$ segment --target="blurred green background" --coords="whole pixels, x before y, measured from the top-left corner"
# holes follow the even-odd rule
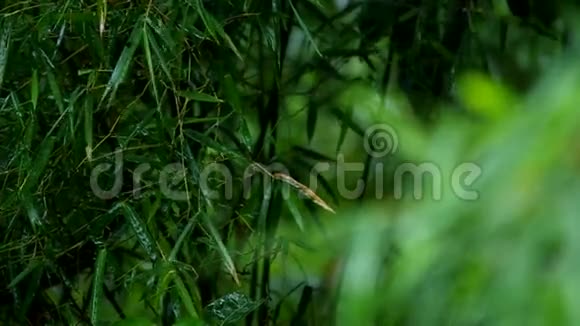
[[[29,1],[5,1],[0,10],[0,271],[2,281],[0,319],[7,325],[579,325],[580,280],[579,175],[580,85],[579,8],[575,1],[386,0],[158,1]]]

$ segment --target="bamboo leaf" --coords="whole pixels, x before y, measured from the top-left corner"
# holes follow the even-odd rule
[[[64,102],[59,84],[53,72],[49,69],[47,73],[49,87],[50,87],[52,94],[61,115],[64,111]]]
[[[42,265],[42,262],[38,260],[32,260],[25,269],[21,272],[15,277],[12,280],[8,285],[7,287],[10,288],[16,287],[19,284],[28,276],[35,270]]]
[[[297,225],[301,231],[304,231],[304,219],[296,203],[296,202],[292,196],[288,196],[287,200],[286,198],[286,203],[289,210]]]
[[[31,99],[33,107],[33,110],[36,111],[38,102],[39,92],[39,86],[38,73],[36,69],[34,69],[33,72],[31,80]]]
[[[85,148],[86,155],[89,161],[92,161],[93,143],[93,96],[86,96],[84,103],[84,138],[86,147]]]
[[[224,93],[226,98],[235,111],[241,114],[242,112],[242,107],[239,92],[233,79],[231,74],[227,74],[223,79],[224,87]]]
[[[106,266],[107,252],[107,248],[101,248],[98,252],[97,258],[95,264],[93,282],[93,286],[91,298],[90,320],[93,325],[99,325],[99,319],[102,318],[100,311],[101,299],[103,290],[104,282],[104,277]]]
[[[308,40],[312,45],[315,51],[318,55],[320,58],[324,57],[318,47],[306,24],[305,24],[300,15],[296,9],[293,3],[293,1],[289,0],[288,2],[297,20],[305,35]]]
[[[0,35],[0,89],[3,85],[10,49],[12,33],[12,29],[11,25],[3,19],[0,22],[2,23],[0,27],[1,30]]]
[[[126,218],[130,225],[139,242],[152,261],[158,260],[159,256],[155,241],[150,234],[145,222],[140,218],[136,212],[132,207],[125,203],[119,203],[112,209],[115,210],[120,209]]]
[[[174,280],[173,280],[175,284],[182,303],[183,303],[188,313],[191,317],[197,318],[199,317],[196,309],[194,305],[194,302],[187,289],[184,283],[181,279],[177,273],[175,277],[174,275]]]
[[[190,218],[186,226],[180,234],[178,239],[175,244],[168,258],[169,261],[175,261],[178,254],[184,243],[186,238],[189,236],[193,229],[195,225],[198,221],[197,216],[198,218],[199,213],[196,214]]]
[[[150,38],[148,29],[148,25],[144,23],[143,26],[142,36],[143,46],[145,54],[151,82],[153,88],[153,92],[158,108],[161,104],[161,100],[160,100],[157,88],[157,84],[155,70],[153,66],[150,44],[149,40]]]
[[[141,40],[143,39],[142,35],[143,31],[142,24],[136,23],[129,38],[128,44],[126,44],[117,62],[101,99],[100,103],[102,103],[105,98],[109,96],[109,106],[114,98],[117,90],[120,85],[125,79],[133,60],[136,50],[140,44]]]
[[[222,258],[226,269],[230,274],[237,285],[240,285],[240,283],[235,265],[226,247],[223,242],[222,238],[210,218],[209,214],[214,212],[210,205],[208,208],[210,208],[208,213],[202,213],[202,217],[205,225],[209,231],[210,234],[213,240],[218,247],[218,251]]]
[[[178,95],[185,98],[189,100],[203,102],[217,103],[221,103],[224,101],[212,95],[189,90],[187,91],[180,91],[179,90]]]

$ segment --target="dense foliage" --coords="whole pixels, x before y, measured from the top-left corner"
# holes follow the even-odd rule
[[[0,231],[1,320],[8,325],[559,325],[580,324],[580,230],[576,219],[580,208],[580,156],[576,140],[580,135],[580,58],[578,12],[575,1],[419,0],[128,1],[28,1],[5,1],[0,11]]]

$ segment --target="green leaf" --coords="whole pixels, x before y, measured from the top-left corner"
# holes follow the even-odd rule
[[[206,310],[209,316],[224,325],[229,325],[234,324],[240,321],[251,312],[257,309],[261,305],[258,303],[253,301],[246,295],[240,292],[232,292],[212,302],[207,306]]]
[[[112,209],[115,210],[120,209],[126,218],[130,225],[139,242],[152,261],[159,259],[159,254],[157,249],[156,242],[151,235],[149,231],[145,222],[140,218],[136,212],[132,207],[125,203],[119,203]]]
[[[218,251],[222,257],[226,270],[229,272],[236,284],[240,285],[240,283],[235,265],[225,245],[221,236],[217,230],[212,219],[211,219],[209,214],[215,212],[208,202],[208,213],[202,213],[202,217],[204,224],[209,231],[209,233],[218,248]]]
[[[189,2],[192,6],[197,12],[201,18],[207,30],[210,35],[215,41],[219,43],[219,39],[218,36],[222,38],[226,42],[230,48],[239,59],[243,62],[243,59],[237,48],[232,41],[223,28],[223,27],[204,7],[203,0],[190,0]]]
[[[93,286],[91,298],[90,320],[93,325],[99,325],[99,319],[102,318],[100,311],[101,300],[104,283],[104,277],[106,266],[107,252],[107,248],[101,248],[98,252],[97,258],[95,264],[95,269],[93,280]]]
[[[22,319],[28,314],[31,305],[39,290],[41,278],[45,271],[44,265],[40,265],[33,269],[30,279],[27,283],[27,288],[23,298],[21,307],[19,307],[17,314],[19,314]]]
[[[235,111],[236,111],[240,114],[243,114],[241,101],[240,97],[239,92],[233,79],[231,75],[227,74],[223,79],[224,89],[224,93],[226,98]]]
[[[28,193],[38,185],[38,183],[48,164],[51,156],[53,153],[54,146],[57,138],[56,136],[50,136],[45,139],[41,144],[39,151],[31,165],[28,170],[29,172],[25,181],[21,188],[21,193]]]
[[[144,23],[142,29],[143,27],[142,36],[143,46],[145,54],[151,82],[153,89],[153,94],[155,99],[157,103],[157,107],[159,108],[161,104],[161,100],[160,100],[157,88],[157,84],[155,70],[153,66],[150,43],[149,41],[150,37],[149,34],[148,25]]]
[[[175,285],[180,298],[188,313],[192,317],[197,318],[199,317],[192,298],[189,293],[184,283],[179,276],[179,274],[175,274],[173,282],[174,281]]]
[[[203,102],[217,103],[221,103],[224,101],[212,95],[189,90],[186,91],[178,91],[178,95],[185,98],[189,100]]]
[[[228,146],[214,140],[206,135],[193,130],[187,130],[183,133],[189,138],[203,145],[213,149],[220,153],[229,155],[234,158],[238,158],[248,162],[248,158],[244,157],[242,153],[240,153],[236,150],[231,148]]]
[[[299,209],[293,196],[288,196],[288,198],[286,198],[286,203],[289,210],[297,225],[301,231],[304,231],[304,219]]]
[[[85,97],[84,106],[84,134],[85,146],[86,144],[85,150],[88,160],[90,161],[92,160],[93,144],[93,106],[94,100],[93,102],[93,97],[89,95]]]
[[[38,260],[32,260],[25,269],[21,272],[15,277],[12,280],[8,285],[7,288],[12,288],[16,286],[22,282],[28,275],[42,265],[42,262]]]
[[[183,245],[186,239],[190,234],[198,221],[197,217],[198,217],[199,213],[196,214],[190,218],[186,226],[182,231],[179,236],[169,256],[168,260],[171,261],[175,261],[177,256]]]
[[[149,33],[148,42],[153,50],[157,58],[157,62],[161,65],[162,70],[169,81],[173,83],[172,75],[169,67],[169,63],[165,57],[156,39],[153,34]],[[175,45],[171,36],[166,30],[161,30],[160,24],[154,24],[149,17],[145,20],[147,21],[149,27],[153,29],[159,37],[161,37],[164,42],[171,50],[175,50],[176,45]]]
[[[47,73],[48,81],[52,94],[61,115],[64,111],[64,103],[61,90],[59,84],[59,82],[57,81],[55,76],[51,70],[49,69]]]
[[[321,57],[323,57],[323,56],[318,47],[306,24],[305,24],[300,15],[296,9],[293,3],[293,1],[289,0],[288,1],[288,2],[297,20],[305,35],[308,40],[312,45],[316,53]]]
[[[117,62],[104,92],[99,103],[102,103],[107,96],[110,96],[108,103],[111,104],[114,99],[117,89],[124,80],[131,66],[136,50],[140,44],[140,43],[143,38],[142,33],[144,32],[139,18],[139,22],[134,27],[129,39],[128,44],[126,44]]]
[[[6,70],[6,68],[8,61],[8,57],[10,50],[11,41],[12,35],[12,31],[11,24],[7,23],[3,18],[0,21],[2,23],[0,27],[1,30],[0,35],[0,88],[2,87]]]
[[[38,102],[39,92],[39,86],[38,73],[36,69],[34,69],[33,72],[31,80],[31,99],[33,107],[33,110],[36,111]]]

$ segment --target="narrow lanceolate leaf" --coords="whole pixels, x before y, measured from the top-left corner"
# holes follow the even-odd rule
[[[10,48],[10,44],[12,32],[11,26],[4,22],[0,28],[0,87],[2,87],[8,59],[8,55]]]
[[[40,179],[45,170],[47,165],[48,165],[49,159],[52,154],[56,138],[55,136],[50,136],[43,141],[39,147],[39,151],[28,170],[29,172],[21,188],[21,193],[28,193],[37,186]]]
[[[232,292],[212,302],[206,307],[206,311],[209,317],[214,320],[220,325],[234,325],[240,321],[251,312],[257,309],[260,305],[261,301],[257,302],[252,301],[248,296],[240,292]]]
[[[110,79],[104,92],[101,99],[101,103],[106,97],[110,96],[109,100],[109,104],[113,101],[116,91],[122,82],[123,82],[130,67],[137,48],[139,46],[142,39],[142,24],[137,23],[134,28],[128,42],[125,46],[116,64]]]
[[[181,301],[184,305],[188,313],[191,317],[198,318],[198,314],[194,304],[194,301],[187,289],[182,279],[180,278],[178,273],[176,273],[173,280],[176,287],[177,292],[181,299]]]
[[[35,260],[30,261],[27,267],[15,277],[12,280],[7,287],[12,288],[16,286],[30,275],[30,273],[37,269],[43,263],[39,260],[35,259]]]
[[[178,95],[192,101],[220,103],[224,101],[214,96],[204,93],[197,92],[195,91],[187,90],[185,91],[180,91],[179,90]]]
[[[253,145],[252,140],[247,121],[244,117],[241,117],[239,126],[238,131],[240,138],[242,142],[246,147],[248,151],[251,151],[252,145]]]
[[[307,197],[316,204],[326,210],[330,212],[335,213],[335,211],[311,189],[297,181],[288,175],[281,173],[275,173],[271,175],[276,179],[280,180],[290,185],[298,190],[302,194]]]
[[[105,27],[107,15],[107,1],[105,0],[99,0],[97,1],[97,5],[99,20],[99,32],[101,39],[105,30]]]
[[[316,204],[326,210],[330,212],[335,213],[335,211],[323,200],[311,189],[296,180],[290,176],[286,174],[282,173],[270,173],[267,168],[262,165],[258,163],[253,163],[254,166],[264,173],[272,178],[283,182],[291,186],[299,191],[300,193],[308,198]]]
[[[352,113],[350,110],[346,112],[344,112],[340,109],[338,108],[334,108],[330,110],[331,114],[335,116],[342,124],[347,126],[350,129],[360,136],[363,137],[365,136],[365,132],[363,128],[362,128],[353,120]]]
[[[24,113],[18,97],[18,93],[14,91],[10,93],[10,97],[12,104],[13,107],[16,113],[16,115],[21,126],[24,126],[24,120],[23,122]]]
[[[289,0],[289,3],[292,10],[297,20],[305,35],[305,36],[312,45],[316,53],[321,57],[323,57],[323,56],[312,36],[307,26],[304,22],[300,16],[293,3],[291,0]]]
[[[31,101],[33,106],[33,110],[36,111],[37,106],[38,102],[39,92],[39,86],[38,73],[36,69],[34,69],[32,74],[31,83]]]
[[[37,296],[39,292],[41,278],[45,271],[44,265],[38,265],[32,272],[28,279],[26,292],[24,293],[22,303],[17,312],[20,318],[24,318],[25,314],[28,312],[31,305],[33,301]]]
[[[56,80],[56,77],[53,72],[49,69],[47,73],[48,81],[48,83],[50,87],[52,95],[61,114],[64,112],[64,102],[62,97],[62,93],[59,86],[60,83]]]
[[[36,115],[31,115],[26,121],[25,125],[26,125],[24,136],[21,143],[22,148],[26,150],[22,152],[21,163],[23,158],[25,165],[29,164],[30,160],[30,155],[28,154],[31,149],[32,142],[38,130],[37,126]]]
[[[197,12],[202,20],[205,26],[207,31],[214,40],[219,43],[219,39],[218,36],[221,37],[234,53],[240,60],[243,60],[241,55],[237,48],[231,39],[227,34],[220,23],[204,8],[202,0],[193,0],[189,2]]]
[[[202,217],[204,218],[204,223],[208,229],[210,234],[218,247],[218,250],[224,261],[225,268],[230,274],[237,285],[240,285],[240,282],[237,273],[235,265],[218,231],[215,227],[212,220],[207,213],[202,213]],[[210,213],[214,210],[210,209]],[[208,206],[210,205],[208,202]]]
[[[65,112],[67,114],[68,118],[69,130],[71,138],[72,139],[74,139],[75,133],[75,121],[74,117],[76,112],[75,107],[77,103],[77,101],[84,91],[82,86],[78,86],[72,93],[69,98],[68,101],[69,104]]]
[[[242,108],[240,96],[235,82],[230,74],[227,74],[224,78],[223,83],[224,81],[224,93],[227,100],[236,112],[242,114]]]
[[[215,28],[209,21],[208,17],[212,16],[205,10],[202,0],[190,0],[189,2],[192,7],[196,10],[199,16],[203,22],[206,28],[208,33],[215,41],[219,42]]]
[[[298,207],[293,197],[292,196],[288,196],[287,200],[286,198],[286,203],[289,210],[297,225],[301,231],[304,231],[304,220],[299,208]]]
[[[176,258],[185,240],[189,235],[197,222],[197,218],[199,214],[200,213],[198,213],[193,216],[192,216],[188,222],[188,223],[179,236],[169,256],[169,261],[174,261]]]
[[[159,108],[161,102],[159,96],[157,88],[157,84],[155,76],[155,72],[153,64],[150,45],[149,38],[149,31],[147,25],[143,23],[143,30],[142,34],[143,38],[143,46],[147,62],[147,66],[149,71],[151,83],[153,88],[153,91],[157,106]]]
[[[106,248],[101,248],[98,253],[98,255],[95,264],[95,269],[93,281],[93,286],[91,298],[91,302],[90,317],[92,325],[98,325],[100,315],[99,312],[99,307],[101,302],[102,292],[104,284],[104,277],[106,264],[107,250]]]
[[[84,108],[84,135],[86,147],[85,148],[87,158],[90,162],[92,160],[93,142],[93,97],[89,95],[85,97]]]
[[[209,17],[209,22],[211,25],[215,27],[215,28],[219,34],[224,40],[228,46],[240,60],[241,61],[243,61],[243,58],[239,51],[229,36],[225,31],[219,22],[212,16]]]
[[[33,231],[37,232],[40,228],[42,228],[44,223],[40,214],[33,196],[29,191],[20,193],[22,206],[25,210],[30,224],[33,230]]]
[[[130,224],[139,242],[152,261],[156,261],[159,256],[156,245],[154,240],[150,234],[145,223],[138,215],[132,207],[125,203],[119,203],[114,209],[120,208],[122,212],[125,217]]]
[[[155,54],[157,58],[157,62],[161,65],[162,70],[169,81],[173,83],[172,75],[170,71],[168,62],[160,48],[155,37],[152,33],[148,33],[148,41],[151,48]],[[176,45],[172,43],[173,40],[164,33],[160,29],[160,24],[155,25],[148,17],[147,19],[148,27],[150,28],[165,41],[163,45],[167,46],[170,50],[175,49]]]
[[[158,309],[162,312],[164,309],[164,301],[163,299],[166,293],[170,290],[170,286],[175,276],[176,272],[172,264],[166,261],[161,261],[156,273],[158,278],[157,282],[156,291],[153,296],[158,304]]]
[[[234,158],[245,160],[245,157],[237,151],[221,143],[216,141],[210,137],[205,134],[192,130],[187,130],[183,133],[189,138],[207,147],[207,148],[211,148],[223,154],[226,154]]]

